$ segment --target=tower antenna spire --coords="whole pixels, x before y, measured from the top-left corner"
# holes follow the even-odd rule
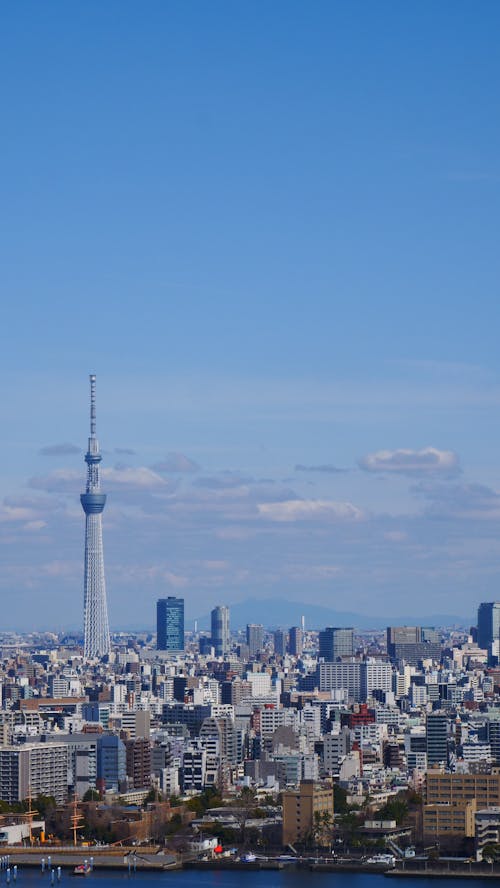
[[[96,437],[96,374],[90,374],[90,433],[91,437]]]

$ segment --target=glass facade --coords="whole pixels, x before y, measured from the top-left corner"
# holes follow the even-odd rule
[[[173,597],[157,600],[157,649],[167,651],[184,651],[184,599]]]
[[[216,656],[225,656],[229,651],[230,632],[229,629],[229,607],[222,605],[214,608],[211,612],[211,642],[215,650]]]

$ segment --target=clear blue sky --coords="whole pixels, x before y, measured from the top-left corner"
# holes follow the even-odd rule
[[[79,625],[81,611],[83,519],[77,496],[85,478],[81,452],[87,435],[87,374],[98,373],[98,420],[109,498],[104,523],[111,624],[133,623],[138,594],[151,612],[157,594],[183,593],[191,617],[218,603],[272,595],[394,617],[413,612],[416,598],[425,612],[472,614],[479,600],[500,597],[500,360],[499,356],[500,6],[495,2],[254,2],[29,2],[4,4],[0,31],[2,364],[4,381],[0,525],[0,584],[9,625]]]

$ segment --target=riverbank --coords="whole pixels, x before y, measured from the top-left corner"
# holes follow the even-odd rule
[[[112,870],[125,872],[148,871],[162,871],[181,868],[182,864],[180,860],[176,855],[162,852],[156,849],[152,851],[139,851],[135,848],[110,849],[78,848],[68,848],[64,849],[48,848],[42,851],[17,847],[1,849],[3,859],[8,855],[10,867],[16,865],[20,868],[38,869],[42,871],[48,871],[52,869],[71,869],[88,861],[94,870]]]
[[[63,871],[73,870],[75,866],[88,862],[96,873],[119,872],[131,875],[137,873],[164,873],[174,869],[178,874],[180,870],[210,873],[248,872],[257,875],[269,871],[279,873],[287,872],[325,874],[358,874],[383,876],[393,879],[475,879],[500,879],[500,865],[459,861],[405,861],[404,865],[400,862],[394,867],[388,868],[381,864],[372,864],[353,859],[306,858],[286,859],[262,857],[248,862],[234,858],[225,857],[207,860],[189,859],[153,848],[143,850],[133,847],[116,849],[80,848],[63,848],[30,849],[18,847],[0,848],[0,871],[17,866],[20,872],[24,869],[48,873],[59,868]]]

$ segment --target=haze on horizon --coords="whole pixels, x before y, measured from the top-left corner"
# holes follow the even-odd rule
[[[0,485],[0,581],[5,627],[60,629],[82,624],[84,517],[78,500],[85,483],[84,453],[88,431],[88,372],[97,372],[97,430],[103,451],[102,485],[109,498],[102,524],[111,626],[153,623],[157,596],[184,595],[188,619],[208,612],[213,605],[271,596],[365,614],[474,613],[478,602],[500,597],[500,452],[499,251],[500,146],[498,4],[367,2],[267,3],[100,2],[42,4],[29,0],[4,7],[0,37],[0,82],[2,86],[2,353],[4,388]]]

